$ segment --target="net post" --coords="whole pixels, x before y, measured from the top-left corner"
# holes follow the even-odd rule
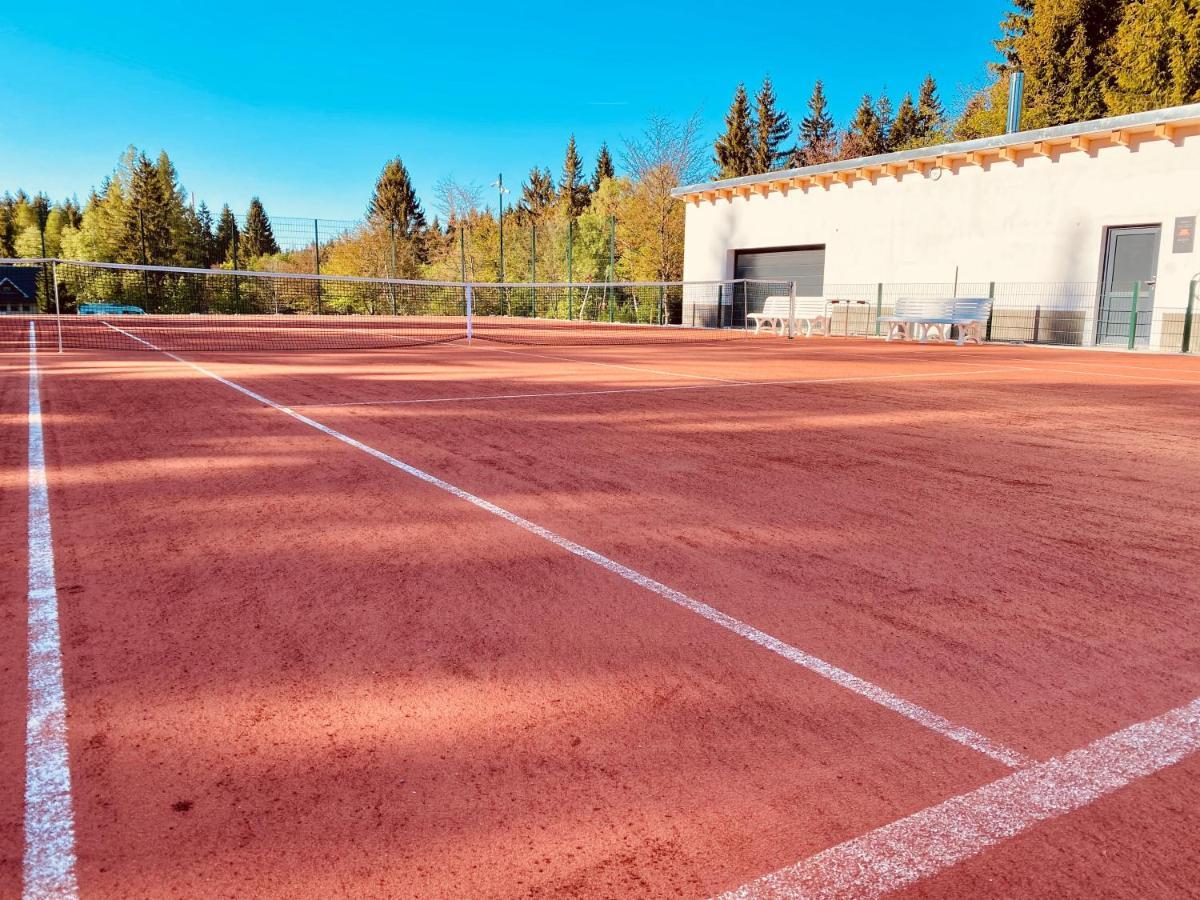
[[[1190,353],[1192,322],[1195,306],[1197,290],[1197,284],[1200,279],[1200,274],[1193,277],[1189,284],[1189,295],[1184,320],[1181,353]]]
[[[1130,314],[1129,330],[1127,344],[1127,350],[1134,350],[1136,342],[1136,332],[1140,283],[1135,281],[1133,290]]]
[[[57,350],[60,355],[63,351],[62,326],[59,292],[59,284],[57,276],[57,260],[51,260],[51,267],[54,295],[56,328],[57,330]]]
[[[787,334],[788,340],[794,340],[795,336],[796,293],[796,282],[792,280],[789,284]]]
[[[876,309],[875,336],[880,338],[881,334],[881,326],[880,319],[882,315],[883,289],[883,283],[877,283]]]
[[[465,297],[466,331],[468,345],[473,342],[473,291],[471,283],[465,283],[464,287]]]

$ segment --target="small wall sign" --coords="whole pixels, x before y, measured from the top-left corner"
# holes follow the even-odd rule
[[[1196,216],[1175,218],[1173,253],[1180,254],[1193,252],[1195,244],[1196,226]]]

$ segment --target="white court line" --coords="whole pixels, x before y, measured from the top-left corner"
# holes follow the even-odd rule
[[[1055,368],[1048,365],[1027,365],[1011,364],[1006,367],[1011,371],[1018,371],[1031,372],[1040,374],[1049,373],[1085,376],[1096,376],[1187,385],[1200,388],[1200,379],[1193,380],[1122,374],[1118,373],[1089,370],[1067,369]],[[962,365],[975,366],[989,365],[986,363],[973,363],[964,361]],[[1075,363],[1066,363],[1071,366]]]
[[[723,612],[477,496],[378,450],[173,353],[164,351],[145,340],[110,324],[111,328],[238,392],[414,477],[471,504],[651,592],[842,687],[1011,768],[1020,768],[1033,764],[1033,760],[1018,751],[996,743],[968,727],[956,724],[937,714],[774,637]]]
[[[728,389],[746,387],[792,386],[927,378],[936,377],[971,376],[1006,372],[1007,368],[967,371],[927,372],[869,376],[852,376],[812,379],[726,382],[719,384],[681,385],[641,388],[606,389],[554,392],[536,392],[516,394],[364,401],[353,401],[330,403],[311,403],[293,404],[288,408],[336,408],[362,406],[401,405],[521,399],[599,395],[648,393]]]
[[[962,862],[1043,822],[1081,809],[1103,797],[1181,761],[1200,750],[1200,698],[1158,717],[1129,727],[1062,756],[1038,764],[884,826],[722,895],[720,900],[762,900],[766,898],[873,898],[903,888]]]
[[[24,814],[23,896],[28,900],[36,898],[72,898],[78,895],[75,867],[74,830],[67,737],[66,713],[55,571],[44,448],[35,326],[31,321],[29,336],[28,462],[28,697]]]

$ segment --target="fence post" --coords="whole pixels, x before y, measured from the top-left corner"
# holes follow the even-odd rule
[[[883,283],[877,283],[876,321],[875,324],[875,337],[881,336],[881,329],[880,318],[882,314],[883,290]]]
[[[989,300],[992,301],[989,307],[989,314],[986,326],[985,340],[990,343],[992,338],[995,292],[995,281],[989,282]]]
[[[234,272],[238,272],[238,232],[235,224],[231,239],[232,265]],[[234,309],[236,313],[241,313],[240,302],[240,289],[239,276],[236,273],[233,277],[234,297]]]
[[[316,314],[321,315],[322,293],[319,279],[320,273],[320,255],[319,230],[318,219],[313,219],[314,231],[314,249],[315,273],[318,278],[316,282]]]
[[[459,228],[460,260],[460,280],[465,284],[467,280],[465,244],[465,222],[460,220]]]
[[[788,340],[794,340],[795,336],[796,291],[796,282],[792,280],[789,284],[788,310],[787,333]]]
[[[53,283],[55,311],[57,334],[57,349],[60,355],[63,351],[62,326],[59,293],[59,285],[57,275],[57,260],[51,261],[51,268]]]
[[[1127,349],[1131,351],[1135,349],[1140,282],[1135,282],[1133,291],[1130,314],[1130,319]]]
[[[391,278],[394,280],[397,276],[397,250],[395,229],[396,223],[394,219],[389,224],[390,232],[391,254]],[[394,317],[397,312],[395,285],[390,283],[389,289],[391,304],[391,312]]]
[[[574,219],[569,219],[568,224],[567,258],[568,280],[568,320],[572,320],[573,314],[573,249]]]
[[[717,285],[717,306],[716,310],[717,326],[718,329],[723,328],[723,311],[724,283]]]
[[[1190,353],[1192,322],[1194,312],[1197,289],[1197,284],[1200,279],[1200,275],[1193,277],[1189,284],[1189,295],[1184,320],[1181,353]]]
[[[139,208],[138,217],[142,264],[144,266],[149,266],[146,236],[145,231],[143,213]],[[144,303],[148,303],[150,299],[150,286],[147,272],[143,269],[142,276],[143,284],[145,295]]]
[[[660,285],[659,290],[659,325],[666,325],[665,302],[665,285]]]
[[[531,223],[531,267],[530,271],[531,291],[531,309],[532,317],[537,318],[537,302],[536,285],[537,229],[536,222]]]
[[[466,331],[467,340],[468,344],[472,343],[473,337],[473,291],[471,283],[464,283],[465,299]]]
[[[610,283],[615,280],[615,244],[616,222],[615,215],[610,215],[610,230],[608,280]],[[610,322],[615,321],[615,290],[612,294],[612,298],[610,301],[610,291],[606,285],[606,304],[609,308],[609,318]]]

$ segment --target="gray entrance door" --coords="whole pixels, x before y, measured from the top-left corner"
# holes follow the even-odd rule
[[[1134,331],[1134,346],[1146,345],[1149,341],[1161,230],[1159,226],[1113,227],[1107,232],[1102,283],[1097,325],[1097,342],[1102,345],[1128,345],[1131,327]],[[1136,323],[1132,322],[1135,291],[1137,304]]]
[[[787,294],[791,283],[795,282],[798,296],[822,296],[824,280],[825,246],[744,250],[736,251],[734,278],[749,279],[765,283],[738,285],[733,293],[731,305],[725,321],[726,325],[740,326],[744,323],[746,313],[759,311],[767,296]]]

